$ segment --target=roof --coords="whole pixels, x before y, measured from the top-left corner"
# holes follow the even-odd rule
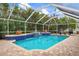
[[[64,6],[63,6],[60,4],[52,4],[64,13],[64,14],[74,18],[79,19],[79,10],[77,9],[72,8]]]

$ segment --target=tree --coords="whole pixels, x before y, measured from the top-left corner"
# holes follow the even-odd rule
[[[7,3],[2,3],[2,11],[3,17],[8,17],[9,9],[9,4]]]
[[[22,10],[21,14],[21,18],[22,17],[26,20],[31,14],[34,10],[30,8],[26,9],[28,10]]]

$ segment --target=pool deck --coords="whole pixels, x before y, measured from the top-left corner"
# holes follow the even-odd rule
[[[53,46],[46,50],[30,50],[32,51],[26,50],[18,46],[13,43],[11,42],[13,41],[4,40],[0,40],[0,56],[79,56],[79,35],[73,35],[64,40]]]

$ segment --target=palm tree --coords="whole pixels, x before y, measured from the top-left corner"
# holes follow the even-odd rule
[[[31,22],[35,22],[34,23],[39,20],[39,12],[35,12],[32,16],[29,21]]]
[[[15,6],[12,14],[13,14],[13,17],[11,18],[18,18],[20,15],[20,10],[18,6]]]
[[[26,20],[31,14],[34,10],[30,8],[26,9],[28,10],[23,10],[21,13],[21,17],[22,17]]]
[[[2,9],[3,17],[8,17],[9,8],[9,4],[7,3],[2,3]]]

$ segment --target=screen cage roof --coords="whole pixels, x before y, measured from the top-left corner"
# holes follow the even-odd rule
[[[53,12],[56,11],[57,9],[61,11],[58,12],[62,11],[63,14],[70,16],[73,18],[79,19],[78,15],[79,17],[79,11],[74,9],[69,8],[61,5],[62,4],[52,4],[54,3],[43,5],[45,6],[41,6],[35,9],[31,8],[32,7],[27,7],[27,5],[19,3],[21,6],[25,6],[26,8],[26,10],[25,10],[21,8],[19,8],[17,3],[13,3],[8,5],[7,4],[1,5],[0,3],[0,20],[3,20],[7,22],[6,26],[7,24],[7,32],[9,32],[9,25],[10,21],[20,22],[25,23],[25,26],[27,22],[28,23],[33,24],[44,25],[48,26],[53,25],[63,25],[67,24],[68,21],[67,20],[63,21],[63,22],[62,24],[60,19],[58,23],[57,19],[58,21],[58,15],[57,15]],[[52,13],[48,14],[45,9],[49,7],[50,9],[50,6],[54,7],[54,11],[50,12]],[[41,11],[42,9],[44,12],[44,13]],[[26,26],[24,27],[26,28]],[[53,10],[53,7],[52,9]]]

